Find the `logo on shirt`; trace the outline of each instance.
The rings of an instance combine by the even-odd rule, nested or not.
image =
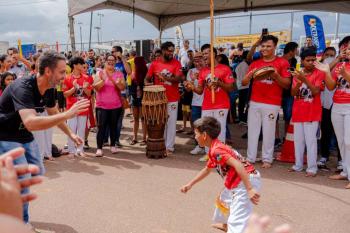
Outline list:
[[[210,72],[206,77],[205,80],[206,80],[207,88],[209,83],[210,84],[212,81]],[[214,81],[218,81],[218,78],[216,77],[214,77]],[[220,90],[220,89],[218,86],[215,91],[216,91],[216,92]]]
[[[299,93],[297,94],[297,98],[305,100],[303,101],[305,102],[309,102],[310,104],[313,100],[313,96],[311,91],[304,82],[301,87],[299,89]]]
[[[275,119],[275,115],[272,113],[271,112],[268,116],[269,120],[274,120]]]
[[[270,77],[267,78],[259,81],[261,82],[269,85],[273,84],[274,80]]]
[[[219,112],[219,116],[222,117],[225,115],[224,111],[222,110],[220,111]]]
[[[337,83],[337,88],[341,91],[348,93],[350,93],[350,85],[344,77],[340,76],[338,76]]]
[[[176,104],[172,104],[171,107],[172,110],[176,110],[177,107]]]

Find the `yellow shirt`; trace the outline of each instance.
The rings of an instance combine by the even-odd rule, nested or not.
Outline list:
[[[131,72],[134,73],[135,71],[135,65],[134,58],[132,58],[128,60],[129,66],[130,64]],[[127,78],[127,85],[130,86],[131,86],[132,82],[132,78],[131,75],[128,75]]]

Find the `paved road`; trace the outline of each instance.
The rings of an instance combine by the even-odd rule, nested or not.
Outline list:
[[[206,180],[196,186],[186,195],[180,193],[179,188],[197,173],[205,165],[198,161],[199,156],[192,156],[187,153],[193,148],[193,141],[185,135],[180,135],[177,139],[177,152],[172,156],[165,159],[156,160],[147,159],[144,154],[145,148],[138,146],[125,146],[115,155],[110,154],[106,148],[105,157],[101,158],[90,157],[73,161],[64,156],[52,162],[46,162],[47,174],[43,184],[34,189],[39,195],[39,199],[31,204],[31,220],[33,225],[44,233],[48,232],[81,233],[211,233],[220,232],[210,228],[215,198],[223,186],[221,178],[213,172]],[[273,224],[290,223],[294,229],[293,233],[348,233],[350,220],[350,191],[343,188],[346,183],[342,181],[336,182],[328,180],[327,176],[332,173],[321,172],[316,178],[307,178],[301,173],[287,173],[288,165],[277,162],[271,170],[261,170],[261,163],[256,166],[261,172],[263,177],[263,186],[260,206],[255,207],[255,212],[272,216]],[[243,151],[247,143],[238,137],[244,129],[240,126],[234,126],[235,147]],[[54,141],[59,146],[65,145],[66,138],[55,130]],[[122,143],[128,145],[125,139],[131,132],[127,119],[124,131]],[[90,145],[95,146],[95,134],[90,134]],[[91,156],[95,150],[91,150]]]

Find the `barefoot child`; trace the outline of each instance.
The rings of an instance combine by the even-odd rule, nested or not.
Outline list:
[[[305,146],[306,144],[307,152],[307,162],[306,177],[312,177],[316,176],[317,170],[317,132],[322,115],[322,108],[320,94],[324,89],[324,85],[325,73],[315,68],[314,62],[316,61],[316,53],[312,50],[304,50],[301,56],[301,61],[304,68],[302,72],[296,71],[292,71],[293,79],[293,84],[291,92],[291,96],[295,96],[292,113],[292,122],[294,122],[294,134],[295,164],[290,171],[303,171],[303,162]]]
[[[213,168],[216,168],[217,172],[225,179],[224,183],[225,187],[220,196],[221,201],[225,203],[226,206],[229,206],[230,212],[228,218],[221,214],[218,208],[215,210],[214,217],[214,221],[217,223],[227,224],[227,233],[243,233],[253,208],[252,204],[258,204],[260,196],[258,193],[261,185],[260,176],[259,172],[250,164],[246,161],[235,151],[221,142],[217,139],[221,129],[220,124],[214,117],[204,117],[194,122],[195,134],[195,138],[201,147],[209,147],[209,159],[206,167],[201,170],[196,177],[187,184],[181,188],[181,192],[185,193],[191,189],[193,185],[194,185],[208,176]]]

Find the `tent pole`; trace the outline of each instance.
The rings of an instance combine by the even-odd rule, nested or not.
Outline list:
[[[339,27],[340,17],[340,13],[336,13],[336,26],[335,39],[338,39],[339,37]]]
[[[291,12],[291,16],[290,29],[290,41],[293,41],[293,34],[294,20],[294,12]]]
[[[73,54],[76,51],[75,42],[74,24],[74,20],[73,16],[68,16],[69,22],[69,24],[68,24],[71,43],[71,47]]]
[[[211,66],[210,64],[211,72],[211,81],[214,81],[215,76],[214,71],[214,33],[214,0],[210,0],[210,52],[211,50],[210,56]],[[211,90],[212,103],[215,103],[215,91],[213,87]]]
[[[193,44],[195,50],[196,48],[197,50],[196,46],[196,19],[194,22],[194,46]]]
[[[158,45],[159,49],[162,43],[161,41],[162,33],[163,32],[161,28],[159,31],[159,43]]]

